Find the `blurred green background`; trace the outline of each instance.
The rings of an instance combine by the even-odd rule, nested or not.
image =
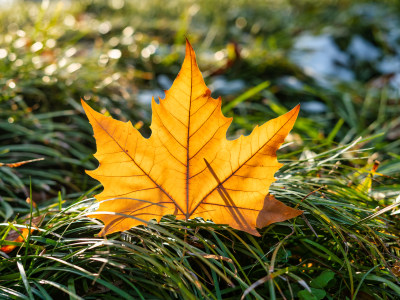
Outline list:
[[[148,137],[151,113],[150,102],[152,97],[163,96],[163,90],[168,89],[178,72],[184,56],[185,38],[189,39],[197,54],[199,66],[214,97],[222,96],[224,114],[235,117],[230,136],[249,133],[253,127],[301,103],[301,115],[288,141],[294,142],[291,149],[308,149],[311,154],[328,149],[336,144],[348,143],[359,136],[375,138],[359,147],[371,148],[364,158],[381,160],[379,171],[391,177],[384,177],[385,187],[377,187],[383,192],[390,187],[398,187],[395,177],[399,175],[400,163],[400,1],[306,1],[250,1],[238,0],[164,1],[160,0],[140,1],[16,1],[2,1],[0,12],[0,162],[5,163],[44,157],[44,161],[32,163],[16,169],[0,168],[0,212],[6,221],[23,207],[31,184],[35,202],[52,203],[60,191],[62,199],[72,199],[98,184],[84,173],[84,169],[94,169],[98,163],[92,158],[95,148],[91,130],[80,104],[81,97],[95,108],[122,120],[132,120],[140,129]],[[367,162],[355,159],[349,164],[355,168],[365,166]]]

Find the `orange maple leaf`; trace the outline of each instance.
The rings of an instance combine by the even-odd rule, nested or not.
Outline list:
[[[97,146],[96,158],[101,165],[95,170],[86,172],[104,185],[104,191],[95,197],[100,202],[99,207],[90,217],[100,219],[105,225],[100,235],[126,230],[153,219],[160,220],[162,216],[170,214],[176,215],[178,219],[191,219],[199,217],[257,235],[256,227],[261,228],[272,223],[286,220],[300,215],[302,211],[291,208],[268,195],[269,185],[275,181],[274,173],[283,165],[277,162],[276,152],[293,126],[299,111],[299,105],[289,112],[258,127],[248,136],[242,136],[235,140],[226,140],[226,132],[233,119],[222,116],[220,99],[212,98],[197,65],[194,51],[189,42],[186,43],[186,55],[180,72],[170,89],[166,93],[166,97],[157,104],[153,97],[152,106],[153,113],[150,138],[146,139],[128,122],[121,122],[105,116],[93,110],[82,100],[82,104],[93,128]]]

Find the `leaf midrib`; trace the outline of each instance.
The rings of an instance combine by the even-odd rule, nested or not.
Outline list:
[[[186,221],[188,220],[190,216],[189,211],[189,177],[189,163],[190,159],[189,155],[190,143],[190,129],[191,111],[193,84],[193,70],[192,51],[189,51],[190,65],[190,86],[189,103],[188,116],[187,137],[187,147],[186,152],[187,156],[186,165],[186,210],[185,217]]]

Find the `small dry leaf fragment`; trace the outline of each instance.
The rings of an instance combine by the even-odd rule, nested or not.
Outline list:
[[[18,232],[14,230],[11,230],[7,236],[5,240],[6,241],[18,242],[22,243],[28,237],[29,233],[33,233],[36,227],[39,226],[42,221],[45,215],[41,215],[36,217],[32,218],[32,221],[28,220],[24,223],[28,225],[29,225],[31,221],[32,228],[30,230],[27,228],[18,228]],[[0,248],[0,252],[1,251],[5,253],[9,253],[13,251],[17,246],[15,245],[5,245]]]
[[[355,176],[356,178],[363,174],[367,173],[367,176],[354,188],[358,191],[362,193],[368,193],[371,191],[372,183],[374,175],[378,175],[381,176],[382,174],[377,173],[377,170],[380,164],[380,162],[376,160],[375,160],[372,167],[370,171],[365,168],[361,169]]]
[[[269,186],[275,181],[274,174],[282,165],[277,161],[276,152],[293,126],[299,111],[299,105],[287,113],[260,126],[257,126],[249,136],[242,136],[235,140],[227,140],[226,133],[233,119],[224,117],[221,112],[221,99],[212,99],[210,91],[205,84],[196,62],[194,50],[187,41],[185,58],[181,70],[173,84],[159,104],[152,100],[152,134],[149,139],[144,138],[130,122],[121,122],[92,110],[83,100],[82,104],[93,128],[97,146],[96,158],[100,164],[96,170],[86,172],[103,184],[104,191],[95,197],[100,202],[98,210],[89,216],[103,220],[105,225],[100,235],[126,230],[153,219],[160,220],[162,216],[169,214],[176,215],[178,219],[191,219],[198,217],[213,221],[218,224],[227,224],[232,227],[259,236],[256,227],[261,228],[272,223],[289,219],[300,215],[302,211],[291,208],[268,195]]]
[[[398,277],[400,277],[400,261],[396,261],[394,265],[391,269],[391,270],[393,273],[394,274]]]
[[[37,206],[36,202],[30,199],[30,197],[27,197],[26,201],[30,206],[31,204],[33,208],[37,208]]]
[[[6,238],[6,241],[19,242],[23,242],[27,237],[29,233],[29,230],[25,228],[20,228],[19,231],[19,233],[14,230],[10,231]],[[0,248],[0,252],[1,251],[5,253],[9,253],[13,251],[17,246],[15,245],[5,245]],[[35,229],[31,229],[31,234],[34,230]]]

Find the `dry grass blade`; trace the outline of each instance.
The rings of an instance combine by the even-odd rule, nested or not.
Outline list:
[[[26,164],[38,161],[41,161],[45,159],[43,158],[36,158],[38,159],[34,159],[23,161],[18,162],[14,163],[0,163],[0,167],[5,166],[11,168],[16,168]]]
[[[381,209],[374,213],[360,220],[353,224],[355,225],[360,224],[366,221],[370,220],[379,216],[399,206],[400,206],[400,202],[398,202],[390,205]]]

